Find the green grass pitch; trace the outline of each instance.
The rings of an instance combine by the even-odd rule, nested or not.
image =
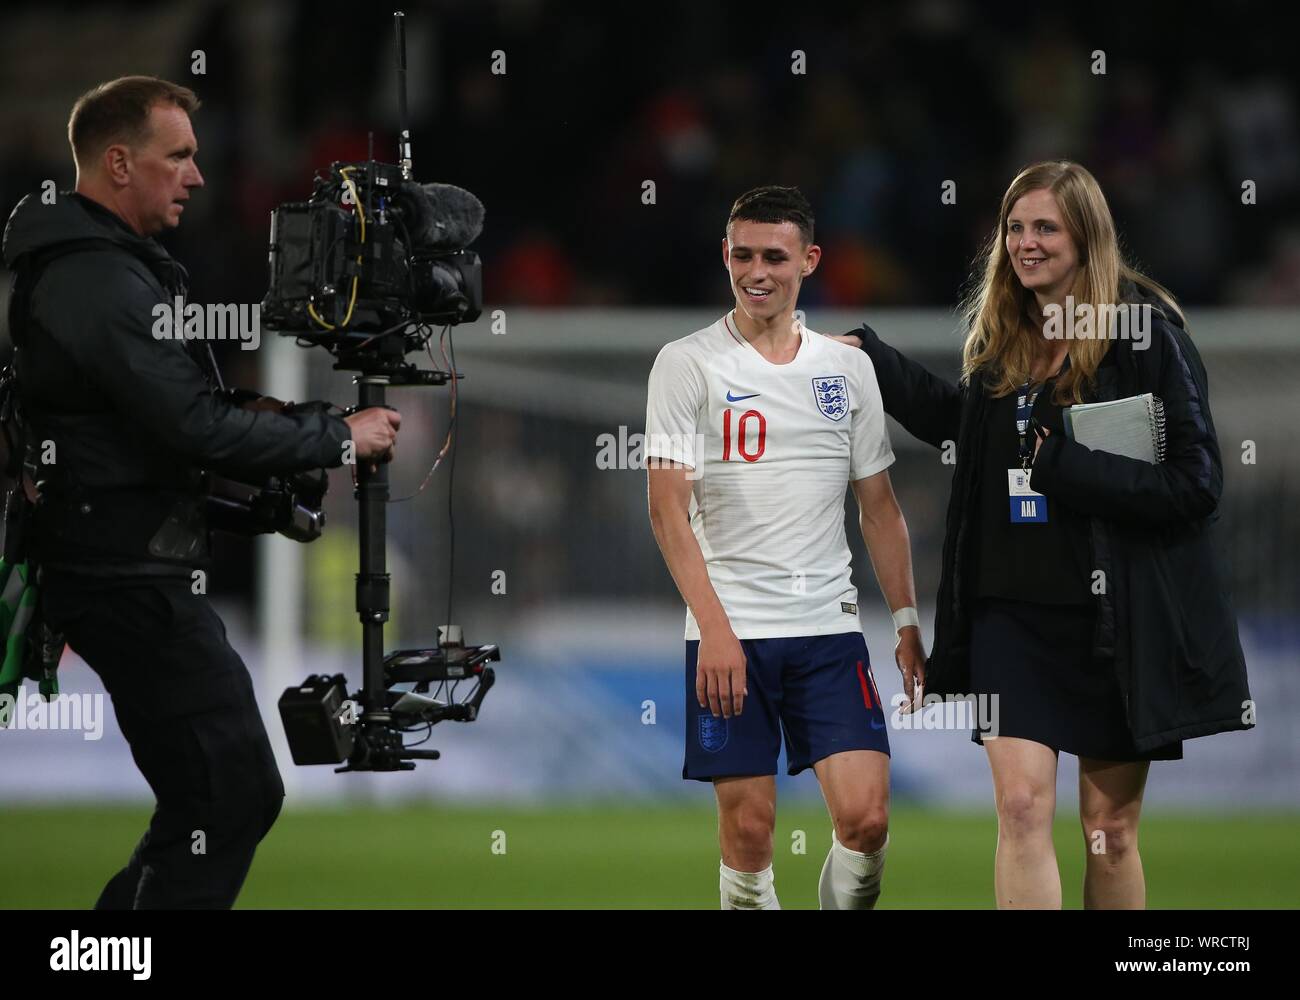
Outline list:
[[[575,806],[540,809],[424,806],[392,809],[286,810],[260,849],[238,905],[245,908],[718,908],[716,822],[710,807],[648,806]],[[1300,902],[1300,814],[1209,815],[1154,813],[1143,818],[1141,839],[1150,908],[1295,908]],[[83,908],[91,906],[103,882],[125,862],[149,815],[143,808],[84,807],[6,809],[0,824],[0,851],[8,861],[0,886],[0,908]],[[899,807],[892,815],[890,853],[880,908],[991,908],[996,819],[991,815]],[[823,808],[801,806],[778,809],[775,883],[783,908],[815,908],[817,879],[829,844],[829,821]],[[1056,836],[1066,908],[1080,908],[1084,842],[1077,823],[1061,811]],[[798,830],[804,832],[805,853],[796,853]]]

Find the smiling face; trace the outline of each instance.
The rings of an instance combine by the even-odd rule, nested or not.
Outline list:
[[[180,107],[159,103],[150,109],[148,138],[136,147],[118,146],[110,147],[109,154],[118,149],[127,167],[123,207],[130,211],[138,231],[147,237],[178,225],[191,189],[203,186],[204,182],[195,161],[197,145],[188,114]]]
[[[1006,221],[1005,246],[1015,272],[1023,286],[1036,294],[1040,302],[1062,301],[1072,286],[1079,269],[1078,252],[1074,241],[1066,229],[1055,196],[1045,188],[1026,193],[1014,203]]]
[[[731,224],[722,246],[724,263],[728,270],[737,307],[753,319],[764,324],[794,309],[803,278],[812,273],[820,259],[821,249],[814,244],[804,244],[800,230],[794,222],[765,223],[736,219]]]

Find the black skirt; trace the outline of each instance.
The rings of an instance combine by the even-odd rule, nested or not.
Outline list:
[[[1076,756],[1122,762],[1183,759],[1181,740],[1143,753],[1136,750],[1127,721],[1121,692],[1111,661],[1094,661],[1091,654],[1095,610],[1089,606],[1049,605],[982,597],[974,604],[970,652],[973,694],[998,696],[995,702],[997,735],[1027,739]],[[983,743],[978,727],[971,735],[974,742]]]

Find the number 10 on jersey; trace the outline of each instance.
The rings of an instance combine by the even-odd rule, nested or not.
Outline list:
[[[723,445],[722,461],[731,461],[734,422],[736,441],[736,450],[743,459],[749,462],[757,461],[762,455],[765,449],[766,433],[766,419],[759,411],[752,409],[746,411],[733,421],[733,410],[729,408],[724,410],[722,431]]]

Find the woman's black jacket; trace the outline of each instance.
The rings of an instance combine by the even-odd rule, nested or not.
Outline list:
[[[1055,432],[1043,442],[1032,467],[1031,488],[1089,517],[1096,616],[1092,655],[1114,664],[1136,748],[1141,752],[1181,739],[1253,727],[1254,716],[1230,593],[1228,567],[1217,541],[1223,465],[1208,402],[1206,372],[1195,346],[1181,324],[1152,307],[1146,349],[1142,339],[1114,339],[1089,403],[1152,392],[1163,401],[1166,420],[1166,459],[1156,465],[1087,448]],[[856,333],[874,366],[886,411],[915,437],[942,449],[946,441],[956,442],[956,462],[948,511],[932,651],[927,661],[926,694],[957,695],[970,693],[970,629],[978,524],[977,480],[990,397],[978,376],[959,388],[935,376],[885,343],[865,324]],[[1043,392],[1035,405],[1035,416],[1044,421],[1049,393]]]

